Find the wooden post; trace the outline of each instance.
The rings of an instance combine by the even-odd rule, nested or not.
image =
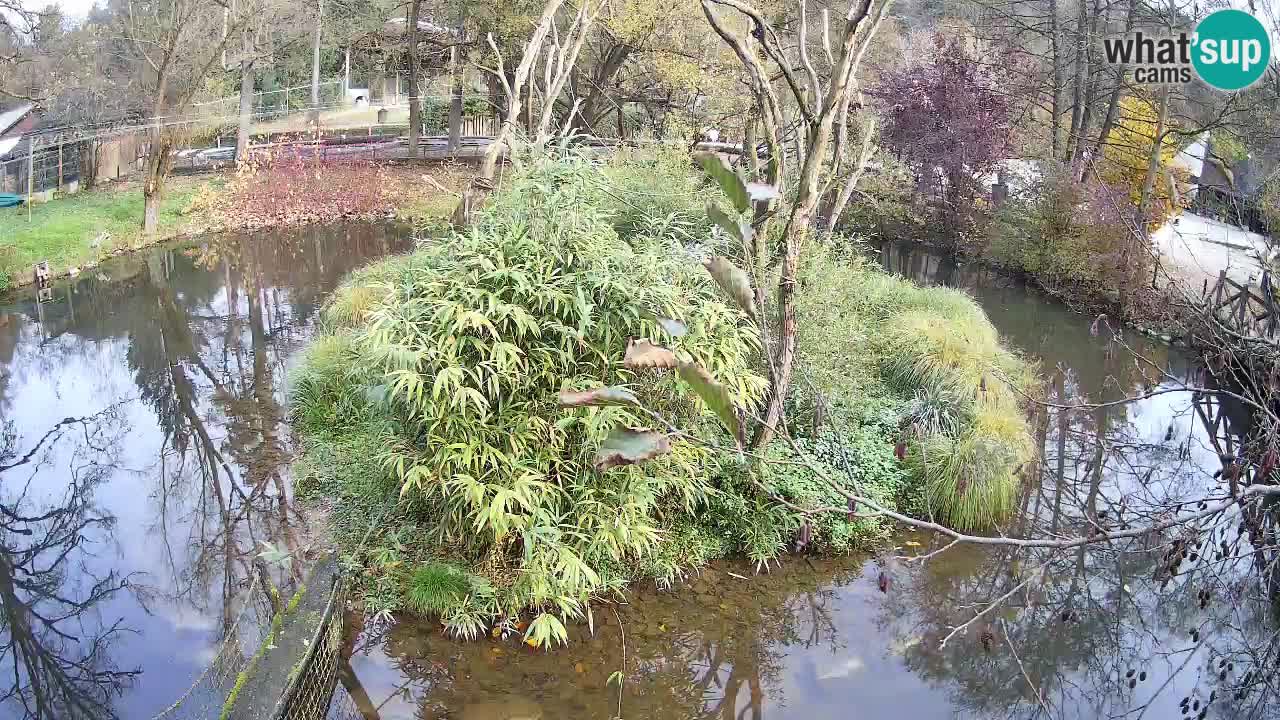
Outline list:
[[[32,219],[32,210],[34,187],[34,157],[35,139],[33,136],[29,141],[28,176],[28,191],[27,196],[28,218],[29,224]]]
[[[1215,315],[1221,304],[1221,297],[1226,278],[1226,271],[1224,270],[1220,272],[1220,276],[1218,282],[1215,287],[1213,304],[1212,307],[1212,311]]]
[[[64,145],[59,143],[58,150],[58,190],[61,191],[64,183],[64,173],[63,169],[64,161]]]
[[[1237,318],[1238,330],[1242,333],[1247,335],[1247,328],[1245,325],[1245,318],[1246,310],[1250,300],[1250,283],[1246,282],[1243,287],[1239,297],[1239,301],[1237,311]]]
[[[1271,337],[1274,333],[1277,321],[1275,304],[1274,299],[1274,287],[1270,269],[1263,270],[1263,272],[1260,284],[1265,315],[1267,322],[1262,332],[1266,337]]]

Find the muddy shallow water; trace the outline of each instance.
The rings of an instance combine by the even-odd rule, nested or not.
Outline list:
[[[287,550],[304,546],[315,528],[291,505],[288,466],[293,452],[282,386],[293,356],[313,333],[318,306],[346,272],[372,259],[410,246],[402,230],[350,228],[210,239],[121,258],[55,287],[53,300],[40,305],[30,293],[0,299],[0,448],[11,448],[0,469],[0,717],[75,717],[62,706],[34,702],[29,682],[13,683],[13,662],[41,657],[43,685],[57,682],[99,717],[152,718],[194,683],[242,604],[262,542]],[[887,555],[804,561],[791,558],[762,575],[736,563],[719,563],[667,591],[639,587],[623,602],[596,606],[592,625],[570,628],[576,642],[555,653],[533,652],[515,640],[456,643],[431,623],[407,621],[389,628],[366,625],[355,639],[341,689],[349,699],[331,716],[374,718],[643,718],[1052,717],[1108,718],[1250,717],[1264,714],[1261,694],[1234,695],[1270,630],[1247,575],[1234,573],[1231,558],[1166,583],[1156,572],[1156,557],[1129,546],[1123,552],[1034,555],[1003,549],[950,551],[920,568],[888,557],[914,555],[938,545],[928,536],[907,533]],[[1103,509],[1156,496],[1192,496],[1214,486],[1219,454],[1189,393],[1168,393],[1126,406],[1037,412],[1033,426],[1045,452],[1044,473],[1024,496],[1017,527],[1071,533],[1089,502]],[[1041,361],[1050,400],[1102,402],[1141,390],[1173,386],[1195,372],[1188,359],[1167,347],[1126,336],[1133,354],[1090,332],[1091,318],[1075,315],[996,274],[966,269],[911,248],[887,247],[880,257],[888,270],[971,290],[1009,343]],[[941,645],[953,627],[1013,588],[1009,602]],[[885,593],[878,586],[885,565],[892,580]],[[1207,588],[1214,599],[1201,609],[1198,593]]]

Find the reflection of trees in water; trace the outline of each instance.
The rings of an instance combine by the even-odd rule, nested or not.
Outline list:
[[[297,552],[299,518],[290,504],[285,468],[290,456],[281,388],[288,355],[308,337],[319,301],[347,272],[395,244],[383,230],[355,227],[338,230],[302,230],[266,242],[235,235],[211,237],[194,248],[153,253],[137,278],[131,300],[137,310],[130,315],[128,361],[144,401],[154,410],[164,435],[161,454],[154,473],[160,483],[153,495],[158,506],[156,524],[166,544],[175,598],[208,612],[211,601],[220,608],[224,627],[230,622],[235,595],[254,573],[253,555],[265,540]],[[172,543],[171,530],[187,529],[187,539]],[[289,584],[297,580],[302,568],[294,563]]]
[[[129,258],[55,288],[55,301],[42,307],[22,302],[11,326],[25,330],[7,342],[0,337],[0,352],[27,351],[26,372],[36,380],[59,373],[63,365],[91,356],[97,339],[127,339],[124,357],[142,404],[154,413],[161,452],[141,476],[153,479],[154,523],[150,529],[168,576],[146,579],[160,598],[221,619],[218,634],[225,637],[255,572],[254,559],[264,540],[298,552],[301,521],[290,505],[286,464],[290,456],[281,387],[288,354],[308,338],[320,300],[354,267],[406,243],[379,229],[353,227],[332,231],[303,230],[282,238],[213,237],[192,249],[164,249]],[[85,475],[73,476],[75,487],[87,489],[110,480],[106,468],[90,482]],[[304,568],[295,562],[281,584],[290,591]],[[105,519],[86,502],[79,513],[88,523]],[[85,569],[68,565],[65,574],[74,582]],[[98,658],[118,630],[108,628]],[[105,273],[127,275],[123,281],[107,281]],[[65,468],[48,468],[64,477]],[[54,712],[47,717],[77,717]]]
[[[25,718],[93,719],[114,717],[112,702],[132,681],[139,671],[117,669],[111,657],[111,647],[120,634],[129,631],[120,621],[104,622],[98,610],[129,586],[129,578],[113,570],[96,576],[85,558],[110,537],[116,519],[95,507],[92,495],[110,474],[119,451],[119,438],[129,431],[113,407],[88,418],[66,418],[23,448],[11,424],[0,433],[0,679],[0,706]],[[56,474],[66,477],[66,489],[52,498],[36,497]]]
[[[1265,585],[1249,569],[1250,546],[1234,520],[1218,513],[1143,537],[1065,551],[999,547],[933,563],[915,573],[913,582],[885,605],[879,624],[910,648],[905,657],[908,667],[951,688],[952,701],[972,715],[991,717],[1137,717],[1146,711],[1181,714],[1180,699],[1188,697],[1186,717],[1195,719],[1213,698],[1213,712],[1252,717],[1275,714],[1274,666],[1280,656],[1274,619],[1268,616]],[[1155,438],[1125,413],[1126,406],[1042,409],[1036,425],[1043,456],[1039,483],[1024,493],[1022,511],[1010,533],[1023,537],[1071,537],[1170,520],[1183,510],[1203,509],[1202,499],[1223,492],[1213,471],[1192,459],[1214,458],[1211,440],[1190,402],[1179,402]],[[1101,391],[1064,372],[1055,374],[1048,386],[1049,403],[1068,406]],[[1140,388],[1152,387],[1148,379],[1111,377]],[[1013,593],[989,613],[966,625],[1005,593]],[[964,628],[940,649],[939,645],[957,627]]]

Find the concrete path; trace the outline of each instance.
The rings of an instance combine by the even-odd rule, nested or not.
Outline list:
[[[1223,271],[1236,282],[1258,281],[1262,274],[1260,258],[1268,252],[1267,237],[1185,211],[1152,234],[1153,245],[1160,255],[1166,271],[1190,290],[1200,292],[1207,283],[1211,289]]]

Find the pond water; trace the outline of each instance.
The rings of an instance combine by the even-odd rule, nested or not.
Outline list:
[[[292,355],[312,334],[318,306],[346,273],[375,257],[409,248],[405,233],[374,226],[279,233],[266,240],[234,235],[154,249],[103,264],[54,287],[51,301],[37,304],[34,290],[0,299],[0,451],[0,517],[0,718],[151,718],[193,685],[242,602],[260,542],[295,547],[308,530],[289,502],[290,443],[282,383]]]
[[[39,305],[29,292],[0,300],[0,444],[0,543],[0,717],[152,718],[194,683],[243,602],[262,543],[295,550],[316,530],[290,503],[288,463],[292,452],[282,388],[293,355],[313,333],[318,305],[349,269],[409,245],[402,231],[371,226],[250,237],[230,236],[158,249],[102,265],[54,288],[53,300]],[[1104,552],[1038,554],[1010,549],[954,548],[922,566],[897,559],[941,546],[927,535],[908,533],[884,556],[787,562],[758,577],[747,566],[722,562],[668,591],[640,587],[623,602],[595,607],[593,629],[572,627],[575,643],[555,653],[538,653],[512,641],[452,642],[431,622],[365,628],[354,638],[342,685],[354,700],[345,716],[369,718],[625,718],[1070,717],[1255,717],[1265,713],[1268,696],[1258,689],[1236,696],[1235,687],[1268,675],[1255,669],[1275,661],[1269,625],[1234,544],[1221,561],[1214,557],[1219,539],[1236,540],[1232,528],[1203,530],[1203,558],[1170,582],[1157,569],[1161,557],[1128,543]],[[1170,391],[1133,404],[1037,412],[1033,425],[1046,453],[1042,474],[1024,496],[1018,531],[1072,533],[1090,509],[1137,511],[1215,487],[1222,439],[1210,435],[1190,394]],[[1074,315],[1002,276],[955,265],[919,250],[890,246],[879,256],[889,270],[973,291],[1007,341],[1041,362],[1054,403],[1105,402],[1145,390],[1174,387],[1196,373],[1188,359],[1165,346],[1127,337],[1131,353],[1090,332],[1091,318]],[[945,642],[952,628],[1007,593],[1009,601]]]

